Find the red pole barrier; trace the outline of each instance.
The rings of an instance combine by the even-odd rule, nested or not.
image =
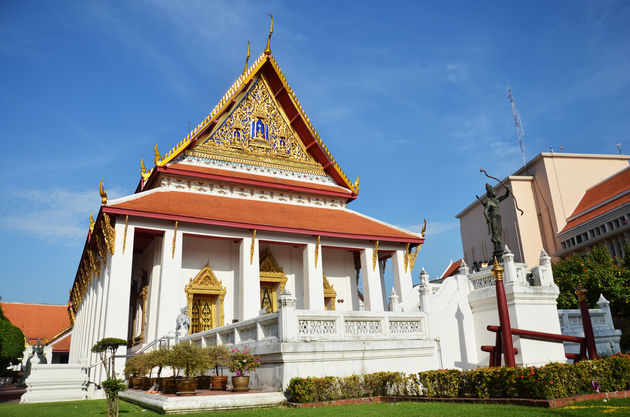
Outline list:
[[[586,301],[586,296],[588,291],[584,288],[580,282],[577,289],[575,293],[577,296],[579,301],[582,321],[587,350],[589,359],[598,359],[596,345],[592,325],[590,317],[590,313]]]
[[[498,311],[500,324],[504,358],[505,365],[509,367],[515,367],[515,362],[512,335],[508,309],[503,280],[503,274],[504,268],[500,265],[495,257],[493,266],[491,271],[494,277],[496,290]],[[500,364],[495,365],[500,366]]]

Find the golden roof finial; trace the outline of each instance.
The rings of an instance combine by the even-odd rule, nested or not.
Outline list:
[[[359,186],[359,177],[358,175],[354,184],[354,186],[357,190]]]
[[[90,232],[92,232],[94,228],[95,223],[93,217],[93,213],[90,213],[89,218],[90,223],[89,228]]]
[[[106,205],[107,203],[107,191],[104,186],[104,182],[103,179],[101,179],[99,185],[99,190],[101,198],[102,204],[102,205]]]
[[[155,153],[154,162],[157,167],[159,161],[161,157],[159,152],[158,149],[158,145],[156,144],[154,148]]]
[[[146,168],[143,161],[143,159],[142,157],[140,162],[141,168],[141,173],[143,176],[146,172]]]
[[[247,53],[246,60],[242,75],[245,75],[247,71],[248,67],[248,63],[250,56],[250,42],[248,39],[247,44],[248,42],[248,48]]]
[[[273,17],[271,13],[269,15],[271,18],[271,23],[270,32],[269,32],[267,44],[265,49],[264,52],[266,55],[270,55],[271,53],[270,44],[270,40],[272,36],[273,32]]]
[[[427,223],[425,218],[424,221],[424,223],[422,229],[421,234],[423,238],[425,237],[426,227]]]

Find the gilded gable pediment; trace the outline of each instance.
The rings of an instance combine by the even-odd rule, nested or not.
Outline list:
[[[292,127],[285,114],[276,100],[263,76],[258,76],[246,92],[241,96],[239,101],[230,112],[208,136],[203,139],[188,153],[193,155],[251,164],[275,166],[312,172],[323,173],[323,168],[308,152],[302,141]]]

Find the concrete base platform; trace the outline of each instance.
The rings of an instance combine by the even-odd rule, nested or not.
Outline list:
[[[180,397],[176,396],[159,394],[150,394],[142,391],[128,390],[120,393],[120,398],[124,400],[141,406],[163,414],[175,414],[206,411],[234,409],[268,407],[279,406],[286,403],[286,399],[282,392],[251,392],[241,393],[225,392],[202,391],[194,396],[184,396]]]

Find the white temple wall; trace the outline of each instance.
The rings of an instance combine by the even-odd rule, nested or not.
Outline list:
[[[429,329],[431,337],[436,341],[438,350],[437,355],[438,361],[437,368],[447,368],[472,369],[477,367],[479,362],[480,346],[475,335],[475,328],[472,311],[468,299],[469,290],[467,275],[457,275],[448,278],[442,283],[439,290],[431,300],[427,308]]]
[[[358,311],[359,309],[355,278],[354,257],[352,252],[342,249],[322,248],[322,257],[323,271],[328,281],[333,287],[336,293],[335,308],[339,311]]]
[[[184,236],[180,287],[180,308],[185,307],[187,303],[185,287],[200,271],[208,263],[218,279],[227,290],[224,301],[225,324],[230,324],[238,315],[238,299],[235,292],[239,272],[238,251],[240,242],[229,239],[217,239],[188,236]]]

